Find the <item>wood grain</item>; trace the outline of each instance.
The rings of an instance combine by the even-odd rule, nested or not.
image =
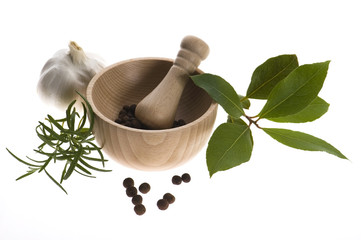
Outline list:
[[[217,104],[201,89],[195,86],[191,80],[186,84],[177,109],[175,119],[185,119],[187,125],[178,128],[159,130],[143,130],[126,127],[114,122],[123,105],[136,104],[152,91],[161,81],[173,65],[173,60],[162,58],[139,58],[120,62],[106,68],[95,76],[90,83],[87,90],[87,98],[96,114],[94,132],[97,142],[102,146],[105,153],[112,159],[128,167],[143,170],[164,170],[178,166],[186,162],[196,155],[206,144],[212,131],[217,112]],[[194,74],[203,73],[198,68]]]

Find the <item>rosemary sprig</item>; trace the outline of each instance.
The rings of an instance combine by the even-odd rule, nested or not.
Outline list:
[[[34,151],[44,157],[44,160],[37,160],[27,157],[28,161],[22,160],[6,148],[9,153],[16,159],[29,167],[28,171],[24,174],[15,180],[19,180],[36,172],[40,172],[44,171],[49,178],[60,188],[67,194],[67,192],[62,185],[63,181],[68,179],[74,171],[81,175],[92,178],[96,177],[92,175],[91,170],[106,172],[112,171],[93,166],[90,162],[101,163],[104,168],[106,160],[100,148],[93,142],[95,138],[92,133],[94,122],[94,113],[89,103],[82,95],[78,93],[86,104],[82,103],[83,111],[83,115],[81,118],[74,105],[76,100],[70,103],[66,111],[66,117],[61,119],[54,119],[51,115],[47,115],[46,120],[48,124],[39,121],[39,124],[35,130],[42,143]],[[64,167],[59,182],[54,179],[46,169],[50,162],[64,162]],[[89,127],[85,127],[88,115],[89,117]],[[96,157],[92,156],[95,152]],[[76,118],[80,118],[79,122]]]

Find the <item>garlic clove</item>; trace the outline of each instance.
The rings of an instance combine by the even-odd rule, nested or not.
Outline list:
[[[100,59],[93,57],[89,57],[78,44],[73,41],[69,42],[69,50],[62,49],[55,53],[53,57],[48,60],[42,68],[37,88],[38,93],[43,100],[59,108],[64,109],[74,100],[79,98],[77,91],[84,96],[88,85],[93,76],[104,68],[104,65]]]

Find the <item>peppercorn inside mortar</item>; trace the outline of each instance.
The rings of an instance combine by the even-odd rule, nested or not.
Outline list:
[[[131,104],[133,105],[124,105],[120,111],[117,118],[115,121],[116,123],[129,127],[140,129],[149,130],[149,128],[138,120],[135,115],[136,104]],[[184,119],[174,120],[172,128],[174,128],[182,126],[186,124],[187,123],[183,120]]]

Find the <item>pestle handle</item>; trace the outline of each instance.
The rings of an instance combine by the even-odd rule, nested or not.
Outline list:
[[[209,47],[204,41],[194,36],[187,36],[181,42],[180,49],[172,67],[164,78],[156,88],[141,101],[137,105],[135,112],[136,117],[145,125],[152,129],[163,129],[170,128],[174,121],[177,108],[184,88],[189,79],[189,77],[197,68],[202,60],[203,60],[209,55]]]
[[[177,57],[174,62],[174,65],[182,69],[190,75],[196,70],[202,60],[203,60],[208,56],[209,52],[209,48],[207,44],[202,40],[196,37],[192,36],[186,36],[182,41],[180,46],[181,48],[178,53]]]

